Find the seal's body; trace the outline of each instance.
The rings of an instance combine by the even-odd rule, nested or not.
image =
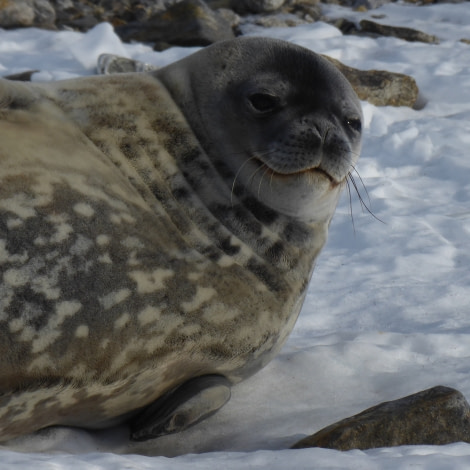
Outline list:
[[[329,64],[310,51],[278,41],[252,38],[220,43],[155,73],[86,78],[40,85],[0,81],[0,439],[4,440],[54,424],[100,428],[129,418],[133,439],[145,439],[181,430],[214,412],[228,400],[231,386],[260,369],[277,353],[296,321],[316,258],[326,240],[327,230],[346,176],[359,155],[361,110],[350,84]]]

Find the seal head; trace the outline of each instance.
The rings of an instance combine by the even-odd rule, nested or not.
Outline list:
[[[362,113],[360,104],[350,84],[330,62],[306,49],[282,41],[260,38],[241,38],[236,41],[221,42],[172,66],[163,69],[156,74],[168,88],[221,173],[225,174],[235,191],[245,190],[277,212],[309,222],[331,219],[341,187],[360,155]]]

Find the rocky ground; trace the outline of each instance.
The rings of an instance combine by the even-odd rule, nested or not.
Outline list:
[[[184,46],[205,46],[220,40],[230,39],[240,35],[243,26],[254,24],[266,27],[295,26],[321,20],[334,25],[345,34],[365,34],[373,37],[392,36],[411,41],[438,43],[438,38],[412,29],[381,24],[366,19],[357,24],[345,19],[330,20],[322,15],[322,5],[319,0],[115,0],[5,0],[0,2],[0,28],[36,27],[48,29],[86,31],[102,22],[110,22],[123,41],[138,41],[152,44],[155,50],[162,50],[173,45]],[[384,71],[359,71],[332,60],[351,82],[360,98],[379,106],[384,105],[422,107],[425,103],[420,99],[418,87],[411,77]],[[327,0],[323,3],[333,3],[363,11],[376,8],[390,0]],[[27,72],[10,78],[24,80],[30,78],[31,72]],[[422,4],[439,2],[441,0],[422,0]],[[141,65],[135,63],[136,70]]]
[[[267,27],[276,26],[293,26],[320,20],[329,22],[328,18],[323,18],[320,0],[120,0],[2,0],[0,4],[0,28],[36,27],[61,30],[66,29],[86,31],[102,21],[111,23],[123,40],[137,40],[152,43],[159,49],[173,45],[193,46],[198,45],[204,46],[213,42],[240,35],[240,24],[253,23]],[[334,20],[334,24],[346,34],[390,35],[413,41],[435,42],[437,39],[422,33],[404,28],[384,27],[370,21],[363,21],[358,27],[350,22]],[[361,10],[373,9],[391,0],[326,0],[322,3],[333,3]],[[422,4],[435,3],[440,0],[422,0]]]

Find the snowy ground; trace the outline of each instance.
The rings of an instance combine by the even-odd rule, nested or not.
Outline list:
[[[439,45],[405,42],[397,39],[344,36],[335,28],[321,23],[289,29],[250,29],[249,34],[276,36],[332,56],[352,66],[367,69],[384,69],[413,75],[429,104],[420,112],[405,108],[378,108],[363,102],[366,125],[362,157],[358,169],[369,192],[371,210],[384,224],[363,211],[353,195],[354,229],[347,194],[343,197],[331,227],[329,243],[320,257],[300,319],[281,354],[259,374],[234,389],[232,401],[211,419],[186,432],[144,444],[129,446],[125,427],[98,432],[56,428],[0,446],[0,469],[34,465],[36,469],[61,468],[130,469],[134,468],[207,469],[269,468],[274,469],[402,469],[406,468],[451,469],[470,469],[470,444],[458,443],[446,446],[414,446],[343,453],[324,449],[287,450],[295,441],[327,425],[383,401],[395,399],[438,384],[456,387],[470,399],[470,45],[458,41],[470,37],[470,4],[466,3],[418,7],[394,3],[368,13],[356,13],[331,5],[324,10],[331,16],[347,16],[354,21],[384,13],[383,23],[417,28],[442,38]],[[123,45],[108,25],[101,25],[86,34],[32,30],[0,31],[0,76],[32,69],[42,70],[33,80],[52,80],[92,74],[98,54],[109,51],[162,66],[194,50],[175,48],[160,54],[141,44]]]

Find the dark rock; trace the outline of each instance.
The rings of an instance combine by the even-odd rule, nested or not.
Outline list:
[[[372,10],[384,5],[392,2],[397,0],[322,0],[322,3],[334,4],[338,4],[344,7],[351,8],[358,11],[365,11]]]
[[[39,70],[30,70],[28,71],[27,71],[2,77],[2,78],[10,80],[19,81],[31,81],[31,78],[33,74],[39,72]]]
[[[53,28],[55,20],[55,11],[48,0],[4,0],[0,2],[0,27],[6,28],[25,27],[34,27]]]
[[[225,8],[226,9],[232,9],[232,6],[234,2],[234,0],[206,0],[206,3],[210,8],[215,9]]]
[[[105,21],[117,26],[123,25],[129,22],[136,21],[146,21],[153,15],[163,12],[169,6],[178,0],[67,0],[50,0],[56,11],[58,26],[67,27],[80,30],[85,31],[97,24]]]
[[[356,415],[338,422],[327,427],[313,435],[303,439],[295,444],[292,448],[321,447],[341,450],[362,449],[408,445],[442,445],[461,441],[470,443],[470,407],[463,395],[459,391],[443,386],[438,386],[398,400],[383,403],[368,409]]]
[[[398,27],[380,24],[369,20],[361,20],[360,22],[361,32],[371,34],[385,36],[390,36],[413,42],[417,41],[434,44],[438,44],[439,40],[437,37],[414,29],[402,27]]]
[[[336,27],[344,34],[355,34],[359,32],[359,30],[354,22],[347,19],[336,19],[332,21],[327,21],[331,24]]]
[[[272,12],[278,9],[284,4],[285,0],[232,0],[230,7],[238,13],[263,13]]]
[[[221,40],[230,39],[235,37],[230,25],[223,17],[212,10],[201,0],[184,0],[170,7],[164,12],[154,15],[145,22],[133,22],[116,28],[116,33],[125,41],[133,40],[161,44],[169,44],[183,46],[204,46]]]
[[[102,17],[104,11],[97,6],[90,5],[86,0],[79,2],[76,0],[51,0],[56,12],[56,24],[61,28],[70,28],[81,31],[86,31],[102,21],[106,21]]]
[[[420,5],[425,5],[443,3],[463,3],[470,0],[405,0],[405,2],[410,3],[412,3]]]
[[[412,77],[402,74],[385,71],[373,70],[363,71],[347,66],[336,60],[327,56],[323,56],[338,68],[348,80],[361,100],[366,100],[377,106],[405,106],[414,107],[419,95],[419,90],[415,81]]]

